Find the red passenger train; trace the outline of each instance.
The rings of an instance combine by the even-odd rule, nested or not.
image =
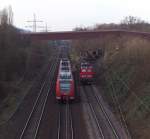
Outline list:
[[[83,83],[92,83],[93,82],[95,77],[94,78],[95,74],[94,69],[92,65],[93,64],[91,64],[87,62],[82,62],[80,66],[80,73],[79,74],[80,78],[80,82]]]
[[[60,62],[58,74],[56,84],[56,99],[59,100],[71,100],[75,99],[75,92],[74,85],[74,81],[71,69],[70,61],[66,59],[62,59]]]

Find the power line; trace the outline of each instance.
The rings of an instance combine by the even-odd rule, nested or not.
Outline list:
[[[26,27],[33,28],[33,32],[36,32],[38,27],[39,28],[41,27],[37,26],[37,23],[40,23],[44,21],[38,20],[36,19],[36,15],[34,13],[33,15],[33,20],[32,21],[28,21],[26,22],[33,23],[33,25],[28,26],[24,26]]]
[[[46,22],[44,27],[43,25],[41,28],[45,29],[41,31],[49,32],[50,30],[47,29],[51,27],[46,26],[48,25],[47,24]]]

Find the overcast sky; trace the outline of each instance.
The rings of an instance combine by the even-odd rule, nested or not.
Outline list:
[[[11,4],[14,14],[14,24],[18,27],[23,28],[27,25],[31,25],[25,21],[29,20],[33,20],[33,13],[35,13],[37,17],[37,20],[42,20],[47,23],[50,28],[48,28],[52,31],[67,30],[73,30],[71,29],[77,26],[91,26],[100,23],[109,23],[113,22],[118,23],[126,16],[133,15],[131,16],[136,16],[140,18],[149,22],[150,22],[150,0],[0,0],[0,9],[2,9],[7,6]],[[45,23],[40,23],[37,25],[45,25]]]

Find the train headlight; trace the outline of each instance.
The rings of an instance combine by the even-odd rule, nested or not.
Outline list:
[[[87,75],[82,75],[82,78],[85,78],[86,76]]]
[[[91,72],[91,69],[89,69],[88,72]]]
[[[86,72],[86,70],[84,69],[82,69],[82,72]]]

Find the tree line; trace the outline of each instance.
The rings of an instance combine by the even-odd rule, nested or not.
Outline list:
[[[23,37],[20,32],[20,29],[16,28],[13,24],[13,12],[11,7],[9,6],[10,7],[4,9],[0,11],[0,99],[6,96],[7,96],[7,86],[5,89],[4,84],[9,84],[10,82],[17,81],[22,78],[23,78],[26,73],[28,73],[28,76],[25,76],[26,80],[32,80],[39,72],[44,64],[49,61],[48,57],[50,56],[50,47],[49,47],[47,42],[33,42],[28,38]]]

